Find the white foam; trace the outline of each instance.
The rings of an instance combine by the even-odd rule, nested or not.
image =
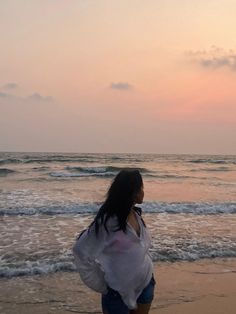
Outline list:
[[[223,202],[219,203],[213,202],[162,202],[150,201],[148,202],[144,202],[141,206],[144,212],[151,213],[158,213],[179,214],[183,213],[188,214],[204,215],[225,214],[236,214],[236,202]],[[31,215],[42,214],[49,215],[68,214],[93,213],[97,212],[102,203],[94,203],[90,202],[82,203],[78,203],[55,205],[52,204],[47,206],[43,206],[23,208],[10,208],[0,209],[0,215]]]

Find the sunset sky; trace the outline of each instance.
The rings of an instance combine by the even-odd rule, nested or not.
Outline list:
[[[0,151],[45,152],[121,152],[223,154],[236,154],[236,0],[69,0],[1,0],[0,5],[0,36],[1,40],[0,63]]]

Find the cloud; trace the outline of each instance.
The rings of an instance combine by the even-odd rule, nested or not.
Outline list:
[[[126,82],[119,82],[115,83],[111,83],[110,88],[112,89],[126,91],[126,90],[130,90],[134,87],[133,86]]]
[[[17,100],[21,101],[25,101],[30,102],[30,101],[35,102],[53,102],[54,100],[52,96],[42,96],[40,93],[36,92],[33,93],[27,96],[20,96],[19,93],[11,93],[11,90],[17,89],[19,86],[19,85],[13,82],[10,82],[5,84],[1,87],[0,85],[0,97],[1,99],[8,98],[14,98],[17,102]],[[5,92],[5,90],[8,90],[8,92]]]
[[[38,103],[42,102],[46,103],[50,102],[54,102],[54,101],[53,97],[49,96],[43,96],[38,93],[34,93],[29,96],[25,97],[14,95],[0,91],[0,100],[14,100],[15,102],[22,103]]]
[[[7,93],[1,92],[0,91],[0,96],[1,98],[5,98],[9,96]]]
[[[236,71],[236,53],[233,49],[228,50],[228,51],[222,48],[214,46],[212,46],[210,50],[188,51],[186,55],[192,61],[198,64],[202,67],[206,69],[212,69],[227,68],[231,70],[232,71]]]
[[[50,102],[54,99],[50,96],[43,96],[36,92],[34,93],[29,96],[28,97],[29,101],[30,100],[41,102]]]
[[[15,89],[19,86],[15,83],[11,82],[6,84],[3,86],[3,89],[11,90],[14,89]]]

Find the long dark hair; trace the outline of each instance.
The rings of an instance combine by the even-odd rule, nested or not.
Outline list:
[[[129,214],[135,202],[135,198],[136,194],[140,191],[143,186],[143,182],[142,177],[139,171],[140,170],[124,169],[117,174],[112,183],[107,193],[106,200],[100,208],[94,220],[91,224],[90,227],[95,224],[95,231],[97,235],[102,224],[108,233],[107,225],[106,225],[109,218],[113,216],[116,216],[118,220],[118,225],[116,231],[121,230],[126,231],[126,221]]]

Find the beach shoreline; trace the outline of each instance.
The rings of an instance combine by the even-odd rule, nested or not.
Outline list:
[[[215,259],[203,259],[191,262],[183,261],[173,262],[154,262],[154,272],[157,283],[155,291],[155,296],[150,313],[155,314],[201,313],[206,314],[233,314],[236,307],[236,258],[217,258]],[[81,281],[77,272],[57,272],[50,274],[18,277],[14,277],[10,279],[2,278],[0,284],[0,312],[3,314],[21,314],[32,313],[36,314],[55,313],[59,314],[74,313],[101,313],[100,300],[100,295],[85,287]]]

